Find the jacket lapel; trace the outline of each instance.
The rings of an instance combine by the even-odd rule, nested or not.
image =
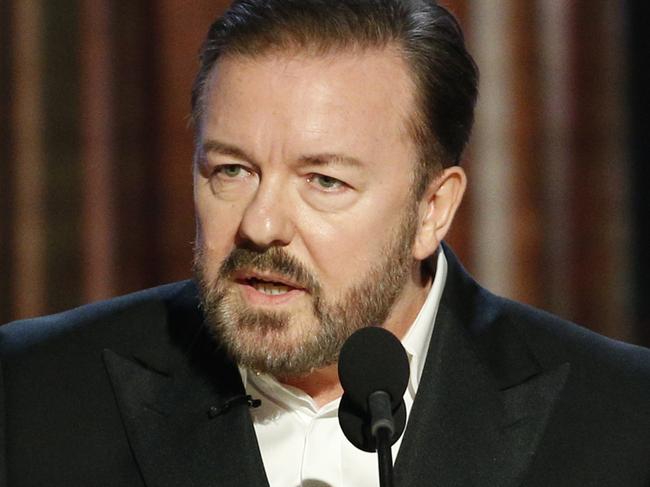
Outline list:
[[[124,355],[111,350],[104,350],[103,359],[111,381],[131,448],[147,487],[170,487],[174,486],[211,487],[253,485],[268,485],[247,404],[243,398],[244,391],[237,368],[212,349],[210,337],[205,333],[200,333],[189,353],[181,353],[182,347],[151,347],[156,351],[144,350],[142,354]]]
[[[540,441],[556,401],[569,374],[569,364],[543,372],[521,339],[511,332],[514,327],[508,327],[508,333],[500,334],[497,299],[476,285],[464,272],[449,249],[444,248],[449,264],[448,279],[440,306],[424,370],[395,467],[396,485],[413,486],[426,485],[451,486],[489,485],[494,486],[514,486],[520,484]]]

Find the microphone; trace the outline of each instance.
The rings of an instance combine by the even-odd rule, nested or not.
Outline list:
[[[378,451],[379,459],[380,486],[392,486],[392,456],[390,448],[398,439],[404,431],[406,420],[406,413],[403,397],[409,378],[409,365],[406,353],[400,342],[391,332],[379,327],[367,327],[354,332],[344,344],[340,353],[338,367],[340,381],[344,391],[339,408],[339,423],[346,438],[356,447],[367,452]]]
[[[236,405],[247,404],[249,408],[256,408],[261,406],[261,400],[254,398],[250,395],[238,394],[218,406],[211,406],[207,412],[209,419],[212,419],[227,412]]]

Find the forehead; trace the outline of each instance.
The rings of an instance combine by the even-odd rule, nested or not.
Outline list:
[[[291,144],[296,150],[319,151],[334,151],[364,147],[369,157],[391,145],[399,144],[402,151],[412,142],[407,128],[414,109],[414,87],[407,65],[395,49],[387,48],[354,52],[336,52],[320,56],[298,53],[275,52],[255,57],[226,57],[220,60],[209,77],[204,100],[204,116],[201,126],[200,138],[213,137],[226,138],[228,143],[260,146],[265,142],[276,144]]]

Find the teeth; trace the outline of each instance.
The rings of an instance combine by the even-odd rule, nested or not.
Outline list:
[[[276,284],[265,282],[258,281],[251,284],[258,291],[268,295],[278,295],[287,293],[290,289],[288,286],[280,284]]]

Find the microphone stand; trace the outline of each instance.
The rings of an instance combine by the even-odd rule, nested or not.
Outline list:
[[[368,403],[371,416],[371,433],[375,439],[377,448],[380,487],[393,487],[393,466],[391,446],[391,440],[395,431],[394,421],[391,409],[391,404],[390,395],[384,391],[375,391],[368,398]]]
[[[376,439],[377,443],[378,462],[379,472],[380,487],[393,487],[393,466],[392,455],[389,432],[386,428],[381,428],[377,433]]]

